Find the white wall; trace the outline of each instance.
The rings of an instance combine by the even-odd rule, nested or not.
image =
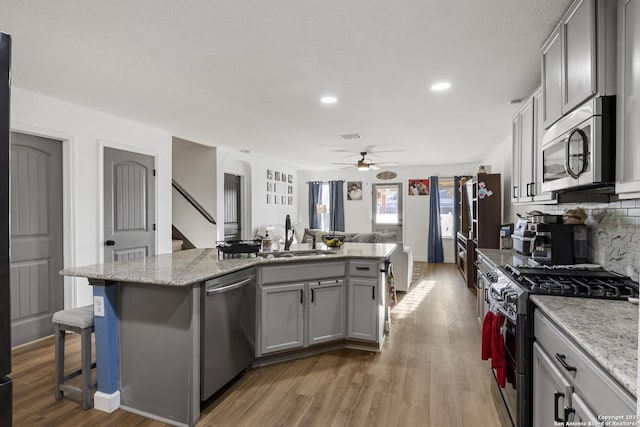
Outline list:
[[[297,202],[298,194],[296,184],[299,180],[297,172],[291,165],[252,154],[247,154],[225,147],[219,147],[217,151],[217,164],[218,212],[224,212],[224,172],[242,176],[243,188],[247,215],[242,238],[246,239],[253,238],[257,229],[262,226],[277,225],[284,227],[285,217],[289,213],[293,223],[300,222],[297,211]],[[266,200],[267,190],[267,169],[282,172],[288,175],[293,175],[293,205],[267,204]],[[223,227],[218,228],[218,240],[223,239]],[[219,224],[223,224],[224,218],[216,218]]]
[[[171,252],[171,135],[166,131],[21,89],[14,86],[12,90],[11,108],[12,130],[63,140],[64,229],[65,247],[64,267],[69,267],[101,263],[103,259],[103,241],[102,207],[103,203],[102,156],[103,147],[107,146],[155,156],[157,173],[156,186],[156,220],[157,228],[156,253]],[[92,292],[85,279],[75,279],[65,278],[65,307],[91,304]]]
[[[380,180],[376,178],[377,171],[359,171],[355,169],[341,169],[330,171],[299,171],[297,189],[298,195],[298,217],[302,219],[303,225],[307,228],[309,223],[308,212],[308,188],[306,181],[325,180],[363,181],[363,198],[359,201],[353,201],[345,200],[345,230],[349,232],[370,232],[372,228],[372,183],[402,183],[403,195],[403,241],[405,245],[412,247],[414,260],[419,261],[427,261],[428,224],[429,216],[429,196],[408,196],[408,179],[425,179],[431,176],[448,177],[459,175],[473,174],[477,169],[478,164],[459,164],[457,165],[395,167],[390,169],[399,174],[395,179],[386,181]],[[454,262],[453,245],[453,239],[444,239],[443,248],[445,255],[445,262]]]
[[[208,212],[216,219],[216,225],[210,223],[176,190],[172,189],[172,214],[173,224],[195,247],[200,248],[214,247],[217,239],[217,230],[225,225],[218,220],[217,203],[217,191],[216,148],[203,145],[177,138],[173,138],[172,151],[172,164],[173,178],[181,186]]]

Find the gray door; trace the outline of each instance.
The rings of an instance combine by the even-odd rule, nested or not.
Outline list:
[[[224,173],[224,239],[225,241],[241,239],[241,180],[240,176]]]
[[[154,157],[110,148],[104,148],[104,241],[105,247],[104,256],[105,262],[138,258],[155,255],[155,197],[154,174]]]
[[[62,160],[62,141],[11,132],[11,308],[12,330],[12,346],[22,344],[52,334],[53,330],[51,319],[52,313],[63,308],[64,291],[63,279],[57,272],[63,268]]]
[[[396,233],[398,243],[403,241],[402,224],[402,183],[386,183],[384,184],[373,184],[372,189],[373,193],[372,198],[372,215],[373,221],[372,232]]]

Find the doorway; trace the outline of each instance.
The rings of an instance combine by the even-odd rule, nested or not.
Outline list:
[[[373,193],[372,198],[372,215],[373,221],[372,232],[396,233],[397,242],[403,242],[402,223],[402,183],[386,183],[384,184],[373,184],[372,189]]]
[[[241,176],[225,173],[224,176],[224,241],[235,240],[240,240],[242,233],[242,223],[241,219],[242,215],[241,196]]]
[[[63,184],[62,161],[62,141],[21,133],[11,132],[11,168],[10,172],[11,184],[11,257],[10,272],[12,339],[12,347],[53,334],[51,319],[53,313],[64,308],[64,293],[63,278],[58,273],[63,267]]]
[[[137,153],[104,147],[104,262],[141,258],[155,254],[155,182],[154,157]]]

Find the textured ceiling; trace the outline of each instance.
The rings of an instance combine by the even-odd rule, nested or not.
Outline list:
[[[516,108],[508,101],[529,95],[540,82],[539,48],[568,5],[570,0],[417,0],[395,1],[363,0],[310,2],[302,0],[244,1],[109,0],[100,2],[81,0],[0,0],[0,30],[10,33],[14,38],[13,81],[16,86],[169,130],[176,136],[204,144],[244,149],[295,164],[301,169],[330,168],[330,163],[345,161],[344,153],[331,152],[332,147],[357,151],[371,145],[377,150],[405,150],[376,157],[375,161],[397,161],[404,165],[478,162],[510,133],[510,119]],[[454,86],[446,93],[434,93],[427,88],[437,80],[450,80]],[[340,99],[333,107],[319,104],[319,96],[332,93]],[[364,138],[345,142],[338,135],[358,132]],[[346,158],[355,162],[358,155]]]

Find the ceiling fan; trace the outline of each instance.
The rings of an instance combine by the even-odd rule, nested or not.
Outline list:
[[[362,157],[355,163],[331,163],[337,165],[349,165],[349,167],[355,166],[359,171],[365,171],[370,169],[377,170],[381,169],[377,166],[384,166],[397,165],[399,162],[393,162],[375,163],[365,157],[369,154],[365,151],[359,152]]]

